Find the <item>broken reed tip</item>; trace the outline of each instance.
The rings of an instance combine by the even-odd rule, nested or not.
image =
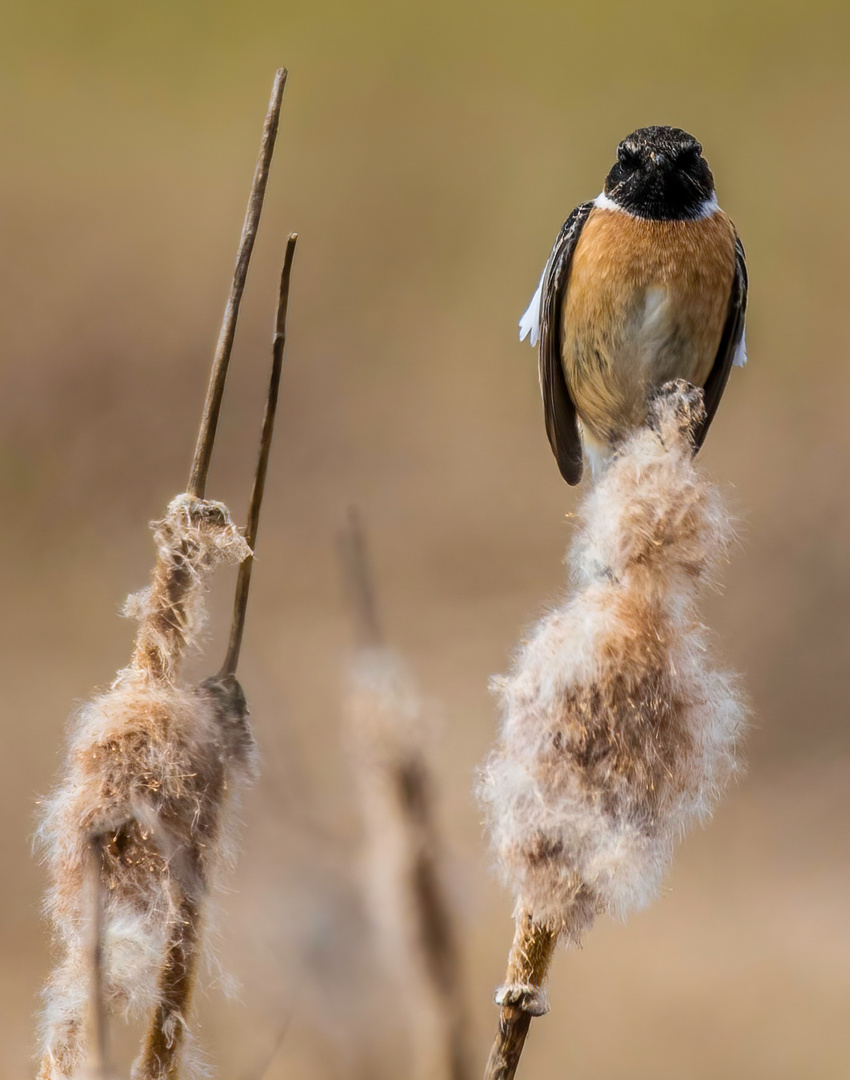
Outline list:
[[[275,343],[280,336],[285,340],[285,333],[292,264],[298,237],[297,232],[291,232],[288,237],[280,280],[276,321],[275,328]]]

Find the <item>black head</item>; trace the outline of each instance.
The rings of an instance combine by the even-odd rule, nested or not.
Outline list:
[[[638,129],[619,144],[617,161],[605,180],[604,194],[624,209],[640,217],[665,220],[692,218],[699,215],[706,203],[714,194],[714,182],[710,168],[703,157],[701,144],[682,129],[659,126]]]

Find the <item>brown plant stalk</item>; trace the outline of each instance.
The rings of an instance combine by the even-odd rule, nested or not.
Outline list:
[[[398,654],[383,643],[360,521],[353,510],[339,546],[347,589],[354,614],[358,647],[351,666],[345,701],[347,732],[354,762],[367,841],[366,878],[368,901],[386,958],[404,994],[412,1032],[413,1074],[423,1080],[465,1080],[469,1077],[466,1017],[457,931],[441,874],[441,845],[436,822],[434,785],[427,750],[428,733],[421,700]]]
[[[479,792],[498,865],[516,900],[516,933],[505,983],[496,994],[501,1019],[484,1080],[513,1078],[532,1017],[546,1011],[544,983],[556,941],[577,944],[601,912],[621,916],[655,898],[678,839],[694,821],[706,821],[717,798],[737,767],[736,748],[747,717],[732,676],[717,670],[697,608],[700,593],[727,552],[732,528],[718,493],[693,467],[693,436],[705,416],[701,391],[681,381],[664,385],[650,404],[649,425],[631,435],[585,500],[571,554],[574,591],[533,629],[508,675],[493,682],[502,707],[501,737],[482,769]]]

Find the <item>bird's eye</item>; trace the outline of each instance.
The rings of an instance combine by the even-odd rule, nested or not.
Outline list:
[[[638,155],[635,150],[622,143],[617,150],[619,163],[624,167],[628,169],[633,169],[637,167],[639,163]]]

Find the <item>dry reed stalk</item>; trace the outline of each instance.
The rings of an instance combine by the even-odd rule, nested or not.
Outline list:
[[[586,500],[571,555],[574,592],[535,627],[508,675],[493,682],[502,707],[501,738],[482,769],[479,792],[500,870],[515,896],[517,929],[506,981],[495,997],[501,1008],[500,1027],[484,1077],[508,1080],[514,1075],[531,1017],[546,1011],[544,982],[556,940],[576,944],[601,912],[622,916],[656,896],[677,840],[694,821],[707,819],[718,795],[736,769],[736,746],[747,718],[732,676],[715,670],[706,631],[696,616],[699,593],[728,549],[732,528],[718,494],[693,468],[693,435],[704,415],[701,392],[679,380],[665,385],[651,403],[649,425],[630,436]]]
[[[383,643],[360,525],[353,511],[341,547],[345,577],[354,612],[359,646],[350,667],[345,699],[346,722],[367,838],[366,878],[369,894],[369,907],[386,956],[405,994],[412,1030],[414,1073],[421,1080],[466,1080],[469,1076],[466,1022],[457,934],[441,875],[441,849],[435,817],[435,798],[427,750],[428,735],[422,701],[398,654]]]
[[[85,993],[87,964],[84,878],[91,836],[98,838],[100,890],[105,895],[97,963],[98,997],[106,1011],[129,1015],[152,1011],[146,1042],[132,1072],[135,1080],[172,1080],[187,1066],[187,1022],[204,934],[204,900],[230,850],[228,804],[255,775],[257,756],[244,695],[235,675],[247,601],[250,566],[240,572],[230,646],[223,671],[192,689],[177,685],[186,650],[197,645],[204,618],[203,596],[210,573],[221,564],[246,562],[253,550],[233,524],[225,505],[202,499],[240,299],[266,181],[285,74],[277,74],[234,279],[210,382],[189,491],[173,500],[164,519],[153,526],[158,556],[150,587],[128,601],[126,613],[140,620],[132,660],[108,690],[87,703],[72,720],[65,775],[44,808],[39,832],[51,878],[46,904],[62,956],[45,990],[44,1045],[39,1080],[65,1080],[76,1074],[86,1057]],[[295,236],[287,247],[274,340],[272,374],[249,518],[251,539],[256,537],[282,364],[286,302]]]
[[[292,265],[298,234],[292,233],[288,238],[280,282],[272,352],[273,358],[258,457],[245,534],[250,553],[241,563],[238,575],[229,643],[224,663],[219,674],[221,678],[234,675],[238,664],[245,624],[248,597],[253,567],[253,554],[258,534],[260,514],[275,422],[286,337],[286,322]]]

